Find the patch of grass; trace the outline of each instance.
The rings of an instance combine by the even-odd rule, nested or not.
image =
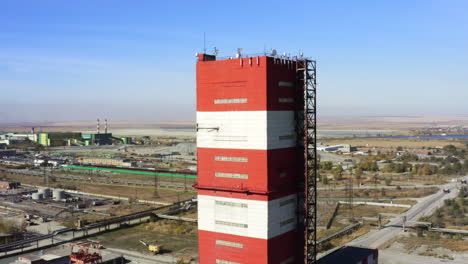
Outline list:
[[[138,241],[142,240],[148,243],[159,244],[163,246],[163,252],[170,253],[175,253],[182,252],[185,254],[196,253],[198,244],[197,235],[197,228],[196,224],[166,220],[162,220],[153,223],[149,223],[106,233],[97,237],[97,238],[104,246],[109,247],[119,248],[127,250],[135,250],[148,255],[149,253],[146,247]]]
[[[369,224],[365,224],[360,227],[351,233],[347,234],[331,240],[325,243],[318,248],[319,252],[322,252],[332,248],[335,247],[341,246],[367,233],[370,231],[371,227]],[[332,228],[334,229],[326,230],[328,232],[319,232],[321,238],[325,233],[329,235],[340,230],[341,228],[336,228],[338,229]],[[323,230],[318,230],[321,231]]]
[[[338,211],[338,215],[339,215],[347,217],[377,217],[378,213],[383,213],[400,214],[406,211],[409,208],[397,207],[376,206],[366,205],[353,205],[352,210],[346,205],[341,205]]]

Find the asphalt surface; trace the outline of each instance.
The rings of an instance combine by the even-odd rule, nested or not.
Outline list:
[[[450,183],[445,185],[439,186],[441,189],[435,194],[420,199],[418,203],[394,220],[390,222],[381,229],[375,232],[371,232],[366,235],[351,241],[348,245],[372,248],[378,248],[382,246],[387,242],[402,232],[403,216],[406,216],[406,222],[417,221],[423,216],[431,215],[435,210],[443,205],[445,200],[454,198],[458,193],[457,183]],[[444,193],[442,189],[449,189],[451,193]],[[463,178],[467,179],[468,175]]]

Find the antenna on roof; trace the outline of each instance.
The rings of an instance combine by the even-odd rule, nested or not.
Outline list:
[[[203,49],[205,55],[206,53],[206,34],[204,31],[203,36]]]
[[[242,56],[242,48],[239,48],[237,49],[236,58],[241,58]]]
[[[214,48],[214,55],[217,56],[219,55],[219,51],[215,46]]]
[[[276,49],[271,49],[271,51],[270,55],[273,56],[273,57],[277,55],[277,53]]]
[[[105,119],[105,134],[107,134],[108,127],[107,124],[107,119]]]

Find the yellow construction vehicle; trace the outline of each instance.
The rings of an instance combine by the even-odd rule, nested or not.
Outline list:
[[[155,255],[160,253],[162,249],[162,246],[157,244],[150,244],[145,242],[141,240],[138,241],[148,248],[149,251]]]

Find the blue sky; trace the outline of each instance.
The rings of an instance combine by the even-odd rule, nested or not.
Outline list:
[[[209,50],[217,46],[223,55],[233,55],[238,47],[242,47],[245,53],[255,53],[274,48],[281,52],[296,54],[300,51],[318,60],[319,109],[320,115],[468,115],[468,2],[463,0],[417,1],[172,1],[50,1],[2,0],[0,4],[0,110],[0,122],[72,120],[93,120],[97,117],[121,120],[189,121],[194,119],[195,99],[195,53],[203,50],[203,32],[206,32],[206,45]]]

